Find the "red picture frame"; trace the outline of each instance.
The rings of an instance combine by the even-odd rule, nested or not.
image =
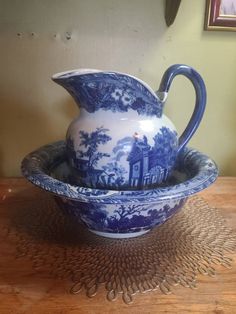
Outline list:
[[[219,30],[236,31],[236,0],[207,0],[206,3],[205,25],[205,30]]]

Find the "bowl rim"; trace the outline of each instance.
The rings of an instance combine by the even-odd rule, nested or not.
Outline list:
[[[50,170],[56,165],[65,161],[65,152],[66,146],[65,141],[58,141],[43,146],[25,156],[21,164],[21,169],[23,176],[35,185],[55,195],[82,202],[99,203],[115,203],[133,203],[140,202],[144,203],[155,202],[160,202],[166,200],[178,199],[185,198],[198,192],[206,188],[215,181],[218,175],[218,168],[214,161],[206,155],[193,148],[185,147],[178,156],[178,162],[186,171],[190,171],[191,167],[195,167],[196,174],[192,177],[183,182],[167,187],[160,187],[142,190],[104,190],[78,186],[63,182],[49,175]]]

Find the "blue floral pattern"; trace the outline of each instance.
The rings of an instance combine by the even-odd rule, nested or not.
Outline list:
[[[69,77],[69,73],[66,77],[53,78],[56,82],[66,88],[75,100],[83,108],[92,113],[100,109],[105,110],[110,110],[114,112],[126,112],[129,110],[133,110],[137,111],[139,115],[154,116],[161,117],[163,108],[163,104],[156,94],[142,82],[131,76],[115,72],[99,72],[95,73],[88,73]]]

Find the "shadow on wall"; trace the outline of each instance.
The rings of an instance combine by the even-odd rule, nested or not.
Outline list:
[[[219,168],[220,172],[220,175],[231,176],[235,176],[236,160],[236,154],[234,155],[233,155],[227,160],[227,164],[226,161],[223,166]]]

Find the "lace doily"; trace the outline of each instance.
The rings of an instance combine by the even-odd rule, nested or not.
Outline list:
[[[158,289],[165,294],[171,293],[175,284],[190,288],[196,288],[198,274],[203,274],[211,276],[215,275],[214,264],[220,264],[226,267],[230,267],[232,261],[229,255],[236,249],[236,233],[227,226],[219,211],[211,207],[202,199],[194,197],[189,200],[181,211],[161,226],[140,237],[129,239],[116,240],[99,237],[89,232],[81,225],[74,222],[72,218],[62,213],[51,198],[46,197],[33,202],[24,202],[22,209],[11,213],[9,221],[8,236],[14,238],[18,257],[31,258],[34,269],[43,269],[51,273],[55,277],[71,280],[71,293],[76,294],[84,291],[88,297],[94,297],[99,289],[103,289],[108,300],[112,301],[121,296],[124,302],[128,304],[132,302],[135,295]]]

